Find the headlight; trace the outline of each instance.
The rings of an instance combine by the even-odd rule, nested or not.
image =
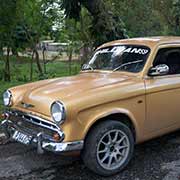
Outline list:
[[[3,101],[5,106],[11,106],[12,104],[12,93],[8,90],[4,92],[3,95]]]
[[[63,123],[65,119],[65,115],[66,117],[65,112],[65,108],[63,104],[61,102],[57,101],[55,102],[51,105],[51,115],[54,121],[59,125]]]

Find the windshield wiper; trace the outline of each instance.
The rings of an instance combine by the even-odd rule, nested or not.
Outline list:
[[[130,62],[122,64],[113,70],[113,72],[114,72],[125,66],[138,63],[143,62],[143,60],[136,60],[138,61]]]

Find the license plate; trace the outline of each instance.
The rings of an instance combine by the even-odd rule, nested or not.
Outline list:
[[[22,133],[23,132],[15,131],[12,137],[15,141],[22,143],[26,145],[30,144],[32,137],[24,134]]]

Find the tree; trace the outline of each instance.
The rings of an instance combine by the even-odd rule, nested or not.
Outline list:
[[[59,9],[58,0],[53,0],[55,1],[49,0],[31,0],[25,1],[27,0],[22,0],[20,1],[24,1],[24,6],[22,9],[24,15],[21,24],[24,28],[28,44],[32,50],[33,54],[35,58],[40,76],[41,77],[43,77],[43,73],[44,73],[40,63],[39,54],[37,48],[37,44],[39,44],[40,40],[48,37],[52,37],[53,35],[53,28],[58,25],[58,23],[60,20],[62,14],[60,12],[59,14]],[[45,64],[46,64],[44,61],[44,71],[46,71]]]
[[[180,0],[174,0],[173,3],[173,13],[175,21],[174,19],[175,34],[177,35],[180,35]]]
[[[3,47],[7,47],[7,56],[5,66],[5,80],[10,81],[10,66],[9,62],[10,50],[13,54],[18,55],[18,50],[24,50],[28,47],[32,50],[33,58],[35,57],[36,62],[40,77],[42,77],[44,73],[40,63],[39,54],[37,49],[37,45],[43,37],[51,37],[53,31],[53,27],[59,20],[59,8],[56,2],[57,0],[51,1],[53,0],[27,0],[29,1],[23,0],[1,0],[0,13],[0,50],[2,51]],[[32,68],[32,63],[31,66]]]
[[[166,19],[159,10],[163,10],[162,6],[160,9],[161,0],[125,0],[121,1],[117,0],[106,0],[106,3],[109,3],[109,6],[111,6],[116,16],[120,16],[126,27],[127,32],[130,37],[136,37],[151,36],[162,35],[166,34],[167,26]],[[167,15],[167,10],[166,13]]]
[[[13,31],[16,25],[17,17],[16,4],[17,4],[16,0],[1,0],[0,3],[1,3],[0,10],[0,43],[1,51],[4,46],[7,47],[6,58],[5,62],[4,75],[4,79],[5,81],[9,81],[11,80],[10,75],[10,61],[9,63],[10,49],[14,46],[13,39]]]
[[[101,44],[108,41],[118,39],[126,38],[127,36],[122,20],[117,16],[114,16],[111,10],[111,7],[106,5],[103,0],[68,0],[70,1],[63,0],[62,2],[62,6],[65,10],[66,17],[69,18],[73,18],[77,20],[80,20],[80,16],[82,7],[85,7],[89,12],[93,18],[92,19],[92,24],[90,28],[91,36],[94,42],[94,46],[96,47]]]

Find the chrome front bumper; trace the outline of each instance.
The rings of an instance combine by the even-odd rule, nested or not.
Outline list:
[[[65,142],[63,142],[65,135],[61,130],[56,124],[47,121],[41,118],[34,116],[30,114],[26,114],[22,112],[16,111],[12,112],[12,111],[6,113],[6,119],[1,122],[0,127],[3,131],[8,140],[13,140],[12,138],[15,131],[19,131],[23,133],[32,137],[32,139],[29,145],[33,146],[37,148],[37,152],[40,154],[44,153],[44,151],[50,151],[56,153],[61,153],[65,152],[78,151],[82,150],[83,146],[83,141]],[[47,130],[54,132],[58,134],[60,138],[58,142],[49,137],[44,131],[48,131]],[[33,131],[33,129],[28,128],[25,129],[18,125],[22,123],[23,122],[27,122],[31,125],[35,126],[39,130]],[[15,119],[19,120],[18,124]]]

